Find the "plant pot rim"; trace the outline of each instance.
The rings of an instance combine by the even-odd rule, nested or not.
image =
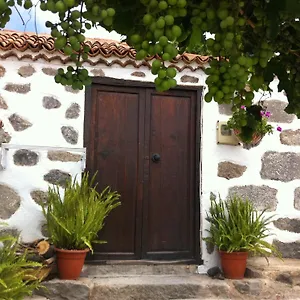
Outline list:
[[[67,253],[86,253],[90,251],[90,249],[89,248],[83,249],[64,249],[55,247],[55,251]]]
[[[240,250],[241,251],[236,251],[230,252],[222,250],[217,250],[221,253],[233,254],[248,253],[248,251],[244,251]]]

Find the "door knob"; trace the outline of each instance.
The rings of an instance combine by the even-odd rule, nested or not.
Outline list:
[[[154,153],[152,156],[152,161],[155,162],[159,162],[160,160],[160,155],[158,153]]]

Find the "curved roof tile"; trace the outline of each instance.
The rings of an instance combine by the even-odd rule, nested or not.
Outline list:
[[[7,52],[0,55],[0,57],[5,58],[11,56],[15,56],[19,59],[25,58],[30,58],[30,54],[26,50],[36,53],[44,50],[45,53],[38,55],[32,55],[31,58],[35,60],[42,58],[48,61],[51,61],[55,59],[60,59],[62,63],[67,63],[69,59],[63,52],[55,49],[54,44],[54,40],[50,35],[19,32],[7,30],[0,30],[0,52]],[[99,39],[87,39],[84,43],[90,47],[88,62],[93,65],[104,62],[108,65],[116,63],[124,67],[129,64],[138,67],[142,65],[150,66],[151,65],[147,62],[155,57],[147,57],[144,62],[135,60],[136,51],[125,43],[111,40]],[[184,53],[177,56],[171,63],[180,71],[186,68],[193,70],[201,68],[211,59],[207,56],[202,56],[188,53]],[[176,66],[176,64],[181,61],[185,64],[183,67]],[[114,58],[117,57],[117,59],[107,63],[107,58]],[[194,68],[190,66],[193,62],[198,65]],[[26,55],[15,52],[26,52]]]

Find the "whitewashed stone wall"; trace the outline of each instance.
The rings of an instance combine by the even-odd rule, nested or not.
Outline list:
[[[6,169],[0,172],[0,218],[8,223],[9,227],[21,231],[23,239],[28,241],[42,236],[41,227],[44,223],[39,202],[45,200],[48,182],[63,185],[63,180],[80,172],[82,154],[72,151],[72,148],[83,148],[84,91],[76,92],[69,88],[65,88],[55,83],[53,77],[57,68],[62,67],[58,61],[49,63],[41,60],[36,61],[24,60],[20,61],[15,58],[0,61],[0,118],[11,137],[10,143],[20,146],[15,149],[11,149],[7,152]],[[275,131],[273,135],[265,137],[259,146],[248,151],[240,146],[219,145],[216,140],[216,124],[218,120],[227,120],[229,111],[227,106],[219,106],[215,103],[203,104],[202,137],[201,159],[202,163],[201,186],[201,236],[204,236],[209,225],[205,220],[205,212],[209,207],[210,193],[219,194],[224,198],[231,192],[237,192],[250,197],[259,208],[268,206],[270,214],[276,213],[276,221],[273,226],[273,231],[276,235],[276,243],[286,256],[300,258],[300,132],[300,121],[293,116],[284,113],[283,109],[286,104],[286,98],[283,93],[278,93],[274,82],[275,91],[266,102],[272,114],[271,120],[275,126],[280,125],[283,129],[282,134]],[[153,81],[154,77],[147,67],[134,68],[130,66],[123,68],[117,65],[108,66],[99,65],[95,67],[86,66],[94,76],[105,76],[128,80]],[[185,69],[176,78],[181,85],[205,85],[205,74],[200,70],[195,72]],[[202,257],[207,268],[217,263],[217,255],[202,241]],[[62,147],[70,148],[68,152],[56,150],[36,148],[32,146]],[[257,100],[262,95],[257,94]]]

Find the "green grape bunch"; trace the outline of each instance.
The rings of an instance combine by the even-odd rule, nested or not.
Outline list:
[[[136,50],[136,59],[151,61],[151,72],[155,77],[155,87],[161,92],[169,90],[177,85],[176,77],[177,71],[174,65],[179,54],[190,51],[195,54],[210,56],[210,63],[204,70],[208,89],[204,101],[231,104],[233,112],[243,105],[248,107],[252,105],[255,91],[268,90],[270,82],[276,77],[280,80],[279,89],[286,92],[289,102],[286,111],[300,116],[300,60],[300,27],[299,23],[300,3],[294,2],[292,6],[287,5],[288,0],[276,0],[272,1],[244,0],[222,0],[218,1],[202,0],[82,0],[41,0],[35,3],[30,0],[0,0],[0,27],[4,28],[9,20],[14,7],[21,6],[25,9],[32,9],[38,5],[41,10],[50,12],[58,16],[58,22],[45,21],[54,40],[54,47],[69,58],[72,64],[65,69],[59,69],[55,79],[57,83],[70,86],[74,89],[82,89],[92,82],[84,64],[88,59],[90,50],[85,37],[86,31],[100,26],[110,31],[115,30],[124,37],[128,45]],[[273,12],[276,5],[276,14]]]

